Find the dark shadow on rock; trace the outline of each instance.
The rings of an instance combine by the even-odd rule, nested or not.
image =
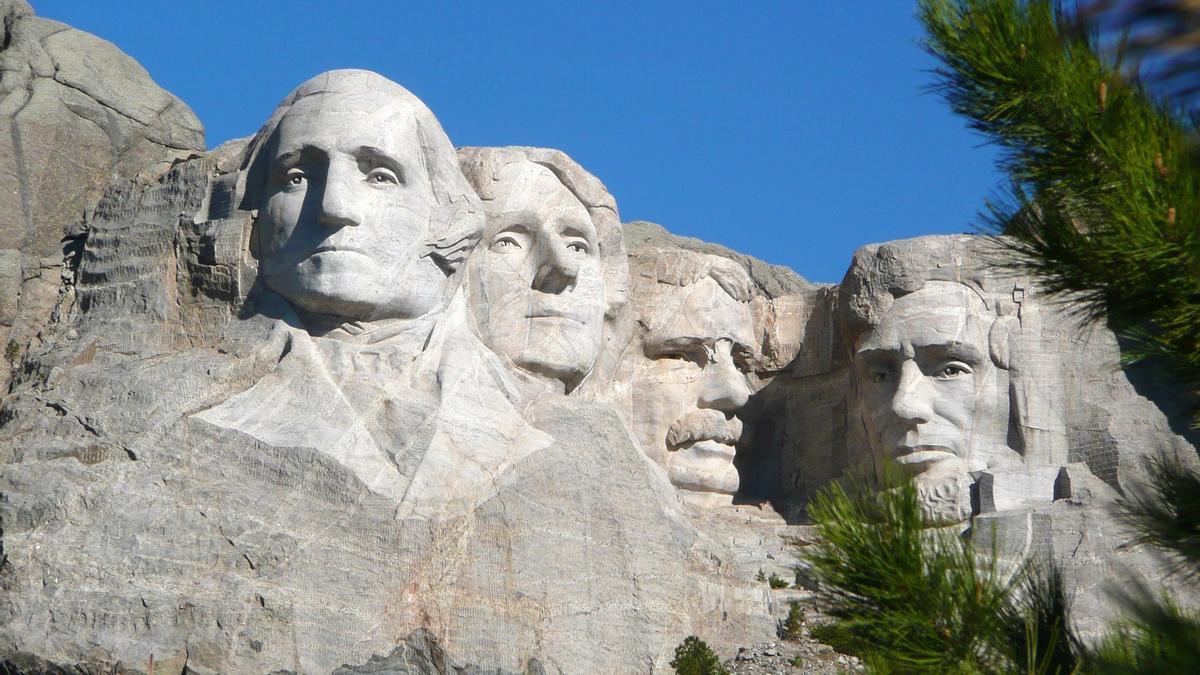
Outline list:
[[[1126,377],[1137,393],[1149,400],[1166,416],[1172,432],[1182,437],[1193,446],[1200,447],[1200,430],[1192,426],[1192,416],[1200,406],[1200,399],[1193,392],[1192,388],[1171,375],[1168,368],[1152,359],[1147,359],[1123,368]],[[1129,340],[1122,338],[1118,333],[1118,344],[1123,354],[1128,352],[1131,347]]]
[[[511,671],[500,668],[488,668],[473,664],[459,665],[447,656],[436,637],[423,628],[410,633],[403,643],[384,656],[374,655],[364,665],[345,665],[333,671],[333,675],[538,675],[546,675],[546,671],[537,659],[530,659],[523,671]]]

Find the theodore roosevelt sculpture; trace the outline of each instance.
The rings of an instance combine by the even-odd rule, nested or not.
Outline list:
[[[537,382],[557,393],[571,392],[596,364],[606,333],[606,322],[626,300],[628,289],[628,266],[616,204],[601,182],[560,151],[534,148],[466,148],[459,151],[463,171],[481,198],[488,222],[482,241],[468,261],[467,299],[480,337],[521,380]]]
[[[631,256],[632,310],[637,323],[632,343],[625,353],[619,377],[628,378],[628,387],[622,407],[634,435],[647,455],[663,467],[684,500],[701,505],[729,503],[740,484],[733,460],[743,424],[735,415],[750,397],[749,363],[758,349],[749,302],[753,296],[753,285],[743,267],[725,258],[688,251],[648,249]]]

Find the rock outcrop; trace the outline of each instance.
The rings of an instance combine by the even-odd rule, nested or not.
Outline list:
[[[82,222],[114,178],[133,178],[140,173],[160,171],[173,161],[205,151],[203,127],[186,105],[157,86],[141,66],[108,42],[55,21],[38,18],[24,0],[0,1],[0,165],[6,168],[0,175],[0,344],[7,345],[7,362],[12,363],[33,342],[50,314],[63,280],[64,257],[78,256]],[[7,367],[0,375],[0,388],[8,385]]]
[[[682,638],[697,633],[729,658],[739,645],[769,644],[788,601],[803,600],[803,590],[774,591],[753,579],[760,570],[787,578],[796,564],[806,501],[827,482],[890,457],[917,473],[932,522],[960,527],[985,549],[995,540],[1007,563],[1051,559],[1067,571],[1082,629],[1094,633],[1111,613],[1100,586],[1124,571],[1155,582],[1163,572],[1144,548],[1130,547],[1106,510],[1116,495],[1143,480],[1146,459],[1164,454],[1194,461],[1196,452],[1171,418],[1118,368],[1120,345],[1103,325],[1079,325],[1030,280],[999,271],[992,241],[975,237],[926,237],[864,247],[839,286],[810,284],[794,272],[639,221],[621,224],[615,199],[598,179],[561,152],[546,148],[454,148],[428,107],[374,72],[333,70],[303,84],[282,102],[258,135],[205,151],[199,122],[116,48],[7,2],[4,17],[0,158],[11,168],[0,227],[0,323],[13,367],[0,412],[0,669],[35,672],[280,672],[513,673],[662,672]]]

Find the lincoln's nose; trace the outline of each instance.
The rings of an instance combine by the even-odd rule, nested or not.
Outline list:
[[[933,417],[930,386],[917,364],[912,360],[906,360],[901,365],[897,389],[892,401],[892,412],[899,418],[913,425],[928,423]]]

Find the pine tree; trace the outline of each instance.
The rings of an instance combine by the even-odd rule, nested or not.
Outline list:
[[[694,635],[688,637],[676,648],[674,657],[670,664],[678,675],[728,675],[728,671],[721,664],[719,659],[706,642]]]
[[[1015,255],[1001,262],[1038,276],[1049,291],[1070,296],[1088,318],[1103,319],[1138,345],[1133,357],[1154,356],[1195,393],[1200,389],[1200,150],[1196,128],[1179,102],[1155,102],[1133,75],[1101,55],[1095,43],[1096,29],[1051,0],[919,0],[919,15],[928,33],[927,47],[941,62],[937,86],[955,111],[1002,149],[1002,165],[1011,178],[1012,200],[989,205],[987,221]],[[821,597],[834,621],[820,637],[860,656],[879,672],[1171,673],[1192,671],[1200,660],[1200,616],[1168,602],[1157,590],[1132,584],[1124,593],[1125,616],[1099,646],[1087,648],[1071,635],[1062,581],[1056,571],[1025,567],[1008,583],[996,574],[996,556],[975,552],[963,540],[924,529],[914,487],[892,478],[882,493],[829,485],[808,510],[823,539],[806,554]],[[1200,579],[1200,474],[1160,459],[1146,488],[1132,491],[1118,503],[1123,517],[1144,542],[1165,551],[1186,583]],[[1191,27],[1157,24],[1163,35],[1192,35],[1189,49],[1196,50],[1200,11],[1179,0],[1132,0],[1129,21],[1188,15],[1198,22]],[[1164,7],[1183,14],[1157,13]]]
[[[1067,627],[1066,604],[1056,576],[1040,577],[1032,567],[1022,569],[1010,582],[998,571],[995,551],[981,555],[955,531],[930,530],[925,524],[917,491],[912,482],[890,471],[879,493],[865,479],[825,487],[808,507],[820,540],[804,553],[817,584],[817,596],[834,622],[813,631],[813,635],[846,652],[857,655],[878,672],[995,672],[1070,673],[1079,664]]]
[[[1104,318],[1135,345],[1129,357],[1156,357],[1193,394],[1200,392],[1200,168],[1196,127],[1168,107],[1152,100],[1138,81],[1099,56],[1091,29],[1079,27],[1057,2],[1045,0],[919,0],[919,15],[928,32],[927,49],[941,61],[936,87],[955,111],[1002,149],[1002,166],[1011,178],[1012,200],[989,205],[988,224],[1002,234],[1014,255],[1008,262],[1039,277],[1051,293],[1068,294],[1087,318]]]

